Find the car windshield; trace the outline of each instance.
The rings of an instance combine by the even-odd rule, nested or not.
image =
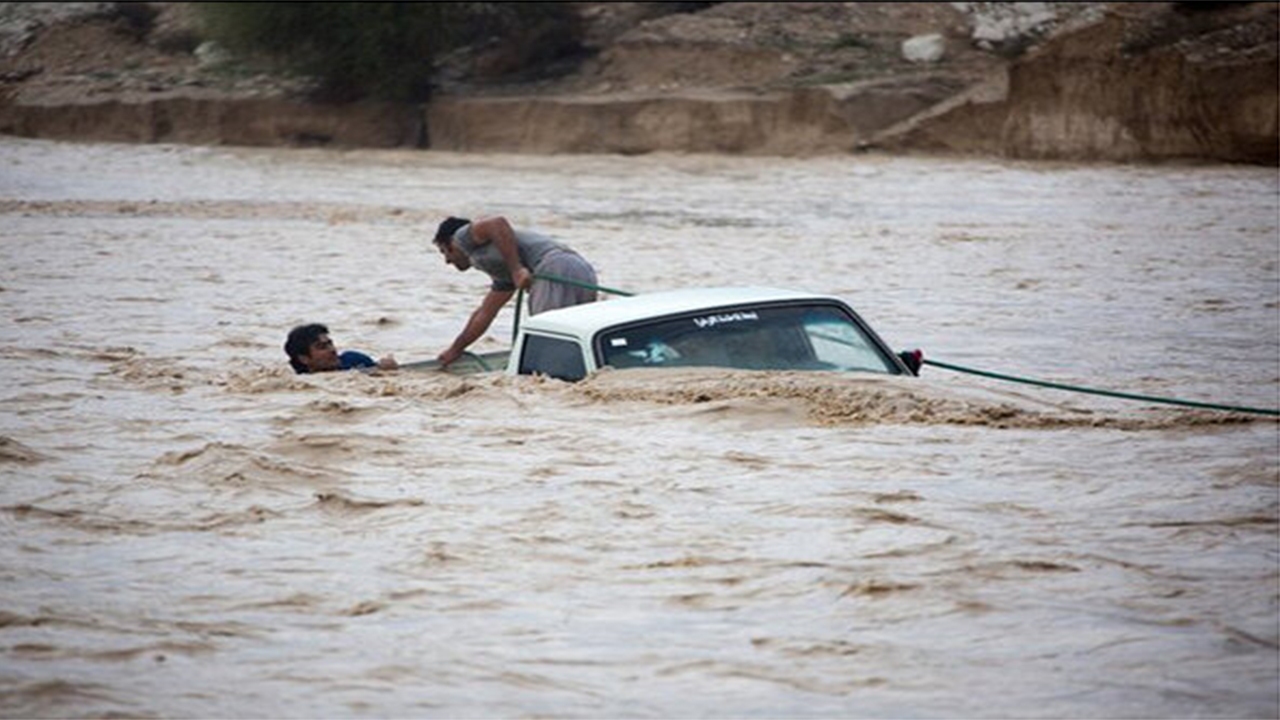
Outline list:
[[[607,331],[598,336],[597,348],[602,364],[617,368],[703,366],[766,370],[854,370],[896,374],[901,371],[872,338],[844,308],[833,304],[803,304],[799,305],[753,306],[682,315],[635,324]]]

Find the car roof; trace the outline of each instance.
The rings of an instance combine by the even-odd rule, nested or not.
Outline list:
[[[718,287],[669,290],[604,300],[541,313],[523,320],[523,329],[591,338],[602,329],[635,321],[703,310],[707,311],[754,303],[766,303],[807,300],[845,304],[836,297],[793,290],[764,287]]]

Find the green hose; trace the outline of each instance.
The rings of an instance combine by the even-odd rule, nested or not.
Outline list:
[[[555,283],[563,284],[606,293],[623,296],[632,296],[633,293],[596,285],[590,283],[548,274],[539,273],[534,274],[534,278]],[[521,315],[523,303],[524,290],[522,287],[517,293],[512,333],[512,345],[515,345],[521,321]]]
[[[534,274],[535,279],[540,279],[562,284],[623,296],[631,296],[635,293],[600,286],[585,282],[553,275],[541,273]]]
[[[511,345],[514,347],[518,336],[518,332],[521,320],[521,314],[524,296],[524,289],[520,288],[517,293],[514,314]]]
[[[492,369],[483,359],[480,355],[464,350],[463,355],[470,358],[479,365],[482,371],[487,372],[491,371]]]

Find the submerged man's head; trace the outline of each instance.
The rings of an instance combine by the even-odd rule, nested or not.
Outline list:
[[[339,355],[333,342],[330,338],[328,329],[324,324],[314,323],[295,327],[288,335],[284,349],[294,370],[299,374],[337,370],[340,365]]]

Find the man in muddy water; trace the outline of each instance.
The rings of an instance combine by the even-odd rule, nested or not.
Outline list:
[[[472,221],[464,218],[450,217],[440,223],[433,241],[446,262],[463,272],[474,266],[488,274],[492,280],[490,288],[451,346],[437,356],[441,366],[446,367],[463,354],[469,346],[484,334],[500,310],[518,289],[529,290],[530,314],[595,301],[597,277],[593,266],[569,247],[541,234],[526,230],[515,230],[503,216],[493,216]],[[548,278],[561,278],[577,284],[561,282]]]
[[[292,329],[287,337],[284,349],[295,372],[301,374],[364,368],[393,369],[398,367],[397,361],[389,355],[376,361],[366,354],[353,350],[346,350],[339,353],[329,334],[328,328],[324,324],[313,323],[298,326]]]

